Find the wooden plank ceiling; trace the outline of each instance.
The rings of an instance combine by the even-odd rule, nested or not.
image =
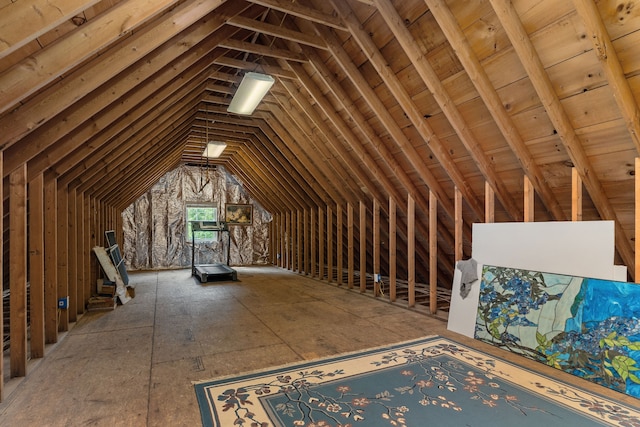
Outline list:
[[[485,190],[495,194],[495,221],[522,221],[525,217],[525,187],[535,190],[535,220],[571,220],[573,169],[584,185],[582,218],[616,220],[618,261],[634,269],[634,161],[640,147],[638,102],[640,87],[640,1],[586,0],[248,0],[24,0],[0,1],[0,135],[5,177],[27,162],[29,181],[41,174],[57,178],[57,183],[122,210],[149,189],[161,176],[181,163],[199,164],[206,139],[220,139],[230,144],[222,157],[210,163],[221,164],[241,179],[251,195],[273,214],[377,199],[385,212],[390,197],[397,203],[403,223],[409,194],[416,202],[419,257],[426,261],[430,191],[438,200],[439,268],[452,274],[456,187],[462,196],[466,255],[470,254],[470,223],[485,221]],[[275,76],[276,84],[252,117],[227,114],[226,107],[245,71],[260,71]]]

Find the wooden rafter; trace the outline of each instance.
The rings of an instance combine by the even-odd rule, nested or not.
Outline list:
[[[299,4],[284,0],[248,0],[251,2],[257,4],[295,16],[320,24],[341,30],[345,30],[344,26],[339,19],[334,16],[322,12],[316,9]]]
[[[635,97],[627,80],[610,37],[600,15],[597,4],[591,0],[573,0],[576,11],[585,23],[589,36],[594,48],[593,50],[602,66],[614,98],[622,114],[637,152],[640,153],[640,111]]]
[[[542,201],[552,214],[556,220],[565,220],[566,216],[553,192],[522,138],[512,119],[508,114],[497,92],[493,86],[486,72],[472,49],[449,8],[443,0],[425,0],[435,18],[450,44],[458,54],[457,56],[487,107],[523,170],[530,180]]]
[[[497,175],[493,166],[483,151],[476,137],[472,132],[459,110],[423,53],[418,50],[417,44],[404,24],[395,9],[388,0],[375,0],[375,4],[404,51],[411,60],[414,67],[434,97],[453,128],[485,178],[493,187],[497,196],[511,217],[517,220],[522,218],[520,210],[506,187]],[[373,44],[368,37],[361,36],[357,38],[364,52],[368,52],[370,61],[377,60],[384,64],[380,54],[372,55]],[[387,71],[380,73],[382,77],[389,76],[385,81],[392,91],[394,90],[391,81],[400,86],[393,73]],[[337,7],[344,19],[354,20],[353,14],[345,4]],[[469,186],[465,181],[451,179],[462,191]],[[469,204],[476,206],[474,197]],[[332,0],[336,6],[340,4],[337,0]],[[465,198],[469,197],[468,193],[464,192]],[[406,112],[409,106],[404,106]],[[355,29],[350,25],[351,31]],[[421,116],[418,112],[417,116]]]
[[[593,202],[603,219],[614,220],[617,238],[616,245],[620,255],[631,272],[635,270],[634,254],[630,244],[613,208],[602,187],[601,183],[597,177],[566,112],[553,88],[552,84],[533,45],[526,32],[512,4],[507,0],[490,0],[492,6],[511,43],[527,73],[549,117],[556,129],[564,147],[576,168]]]

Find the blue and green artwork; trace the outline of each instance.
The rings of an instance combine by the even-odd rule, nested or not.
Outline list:
[[[611,281],[493,266],[484,266],[476,321],[475,338],[626,394],[640,398],[640,286],[633,283]]]

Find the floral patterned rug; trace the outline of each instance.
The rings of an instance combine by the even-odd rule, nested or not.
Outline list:
[[[442,337],[433,336],[423,339],[337,357],[301,363],[254,373],[196,383],[195,388],[204,426],[242,426],[246,427],[293,426],[317,427],[340,426],[419,426],[432,425],[445,426],[574,426],[579,427],[609,425],[629,427],[640,426],[640,410],[615,401],[615,392],[602,388],[609,397],[595,394],[538,374]]]

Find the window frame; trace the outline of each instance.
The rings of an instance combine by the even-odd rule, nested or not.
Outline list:
[[[200,202],[186,202],[185,205],[184,215],[185,221],[185,240],[188,244],[195,240],[195,243],[209,243],[217,241],[219,239],[218,232],[216,231],[199,232],[195,235],[195,239],[192,239],[191,220],[189,217],[190,209],[206,208],[213,209],[213,219],[203,218],[192,219],[194,220],[211,221],[218,221],[218,207],[212,203]],[[210,237],[207,233],[211,233]],[[200,236],[208,236],[206,237],[198,237]]]

